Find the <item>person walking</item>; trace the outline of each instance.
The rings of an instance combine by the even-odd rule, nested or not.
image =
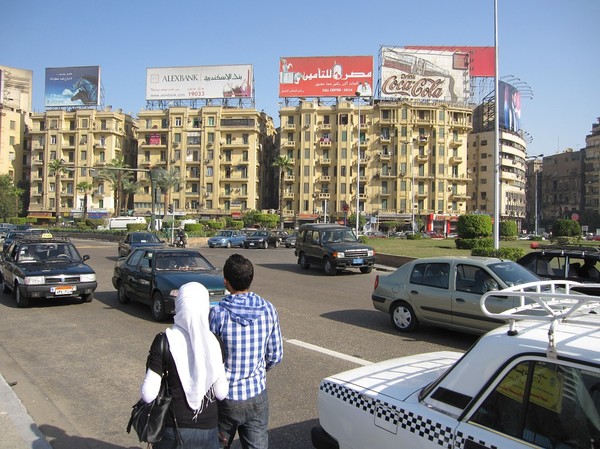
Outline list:
[[[249,291],[254,275],[253,263],[241,255],[233,254],[227,260],[223,269],[225,284],[230,293],[210,310],[210,327],[213,333],[222,340],[225,351],[225,368],[229,384],[229,390],[225,399],[219,401],[219,436],[222,448],[229,448],[237,431],[242,449],[268,449],[268,421],[269,415],[266,379],[266,372],[282,361],[283,353],[283,345],[278,315],[274,306],[269,302],[255,293]]]
[[[166,330],[169,352],[167,359],[168,386],[174,402],[173,412],[184,443],[177,447],[175,424],[170,413],[167,414],[165,430],[161,441],[153,445],[153,449],[196,448],[219,449],[219,444],[217,424],[218,420],[217,401],[226,397],[228,387],[221,346],[218,340],[209,329],[209,293],[203,285],[197,282],[190,282],[180,287],[175,303],[174,325]],[[143,400],[148,403],[157,397],[160,387],[163,368],[161,345],[164,334],[160,332],[155,338],[151,346],[147,362],[147,372],[141,389]]]

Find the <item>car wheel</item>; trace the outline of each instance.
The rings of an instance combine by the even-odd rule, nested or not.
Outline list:
[[[392,322],[396,329],[403,332],[411,332],[417,327],[418,323],[413,310],[410,305],[403,301],[399,301],[394,304],[390,312]]]
[[[268,242],[266,239],[263,244],[263,249],[268,249]]]
[[[280,242],[278,238],[276,241],[275,239],[275,248],[279,248],[280,244]]]
[[[3,276],[1,280],[2,282],[2,291],[5,293],[10,293],[11,291],[10,287],[8,286],[4,280]]]
[[[299,257],[299,263],[301,268],[306,270],[310,268],[310,264],[306,258],[305,254],[302,252]]]
[[[360,272],[364,274],[368,274],[368,273],[372,272],[373,267],[371,266],[367,266],[369,267],[362,267],[360,268]]]
[[[89,293],[91,294],[85,294],[81,296],[82,300],[84,303],[88,303],[92,302],[93,298],[93,293]]]
[[[127,294],[125,290],[125,288],[122,282],[119,282],[118,286],[118,290],[117,294],[119,303],[124,304],[130,303],[130,299]]]
[[[211,244],[207,245],[210,247],[208,248],[213,248],[213,245],[209,245]]]
[[[17,284],[16,286],[15,284],[14,291],[16,303],[18,308],[24,308],[29,307],[30,303],[30,298],[26,296],[23,296],[20,289]]]
[[[152,298],[151,309],[153,318],[157,321],[164,321],[166,318],[166,314],[164,301],[160,292],[154,292]]]
[[[334,276],[337,274],[337,270],[331,258],[327,257],[324,261],[324,271],[326,275],[330,276]]]
[[[226,245],[226,246],[228,249],[232,247],[230,246],[232,246],[230,241],[228,241]]]

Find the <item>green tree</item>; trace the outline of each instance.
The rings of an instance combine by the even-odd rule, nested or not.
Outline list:
[[[61,180],[62,174],[66,174],[67,170],[66,162],[62,159],[54,159],[48,164],[49,172],[50,176],[55,175],[55,218],[57,225],[60,220],[61,194]]]
[[[580,225],[577,221],[566,219],[556,219],[552,226],[552,231],[553,237],[581,237],[581,229]]]
[[[83,193],[84,197],[83,206],[83,220],[85,221],[88,217],[88,197],[93,188],[93,184],[87,181],[83,181],[78,183],[76,187],[79,191]]]
[[[130,201],[133,196],[139,191],[140,185],[134,180],[132,175],[130,176],[124,177],[122,186],[123,196],[124,201],[122,208],[126,208]]]
[[[113,159],[107,164],[106,168],[99,170],[98,176],[110,183],[113,191],[113,197],[115,208],[115,216],[121,216],[123,178],[131,175],[126,173],[126,169],[130,167],[125,162],[122,157]]]
[[[457,231],[460,238],[470,239],[484,237],[490,237],[492,234],[492,221],[490,216],[483,214],[466,214],[459,216],[457,223]]]
[[[354,228],[356,223],[356,215],[357,214],[353,213],[347,217],[347,225],[352,228]],[[361,214],[359,214],[359,231],[363,228],[367,221],[365,216]]]
[[[157,186],[160,188],[164,195],[164,200],[165,216],[167,213],[167,208],[170,203],[171,199],[171,190],[180,186],[181,182],[181,178],[179,170],[174,167],[170,167],[168,171],[162,168],[158,170],[157,175]]]
[[[278,168],[280,173],[279,174],[279,222],[280,228],[284,228],[283,213],[283,208],[284,186],[284,177],[287,171],[293,167],[294,165],[291,159],[286,155],[280,155],[273,163],[272,165]]]
[[[20,200],[19,198],[22,192],[19,188],[15,187],[11,176],[7,174],[3,175],[0,175],[0,215],[5,223],[7,222],[9,217],[16,217],[20,208]]]

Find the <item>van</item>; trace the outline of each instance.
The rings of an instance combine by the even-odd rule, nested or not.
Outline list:
[[[146,217],[128,217],[122,216],[124,217],[115,217],[109,219],[109,229],[113,230],[114,229],[127,229],[127,224],[146,224]]]

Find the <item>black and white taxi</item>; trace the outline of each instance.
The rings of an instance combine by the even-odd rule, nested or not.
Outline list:
[[[532,448],[579,449],[600,448],[600,315],[596,314],[600,298],[571,292],[582,285],[571,281],[541,281],[486,293],[481,300],[482,310],[489,316],[510,323],[487,333],[466,353],[437,352],[394,359],[331,376],[322,381],[318,393],[319,425],[312,430],[313,446],[318,449],[457,448],[461,449]],[[485,302],[499,296],[519,300],[520,306],[502,313],[490,313]]]

